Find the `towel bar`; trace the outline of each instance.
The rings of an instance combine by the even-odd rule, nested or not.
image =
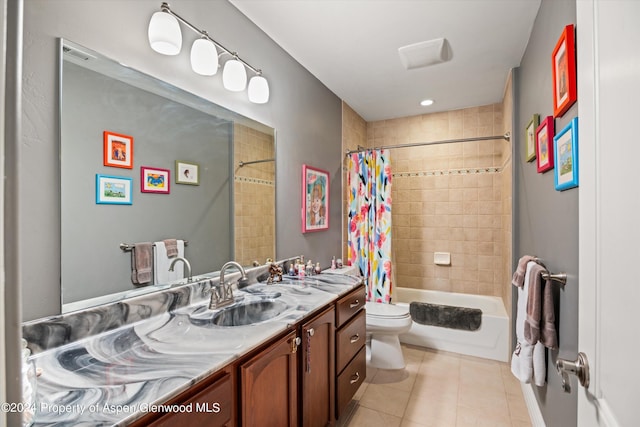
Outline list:
[[[546,280],[551,280],[563,284],[561,285],[566,285],[567,277],[566,273],[550,274],[552,273],[542,273],[542,278]]]
[[[125,243],[121,243],[119,246],[122,251],[127,252],[132,251],[135,245]],[[188,246],[188,241],[186,240],[184,240],[184,246]],[[155,244],[152,244],[152,246],[155,246]]]
[[[565,273],[550,274],[548,271],[541,274],[542,278],[546,280],[551,280],[559,283],[563,285],[563,286],[566,285],[567,279],[567,274]],[[539,257],[534,257],[534,261],[539,264],[546,269],[547,268]]]

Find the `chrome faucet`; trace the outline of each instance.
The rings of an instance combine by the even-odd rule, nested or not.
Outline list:
[[[179,261],[182,261],[184,264],[186,272],[187,282],[188,283],[192,282],[191,267],[189,261],[185,258],[181,257],[178,257],[174,258],[170,265],[169,270],[169,271],[173,272],[175,264]]]
[[[225,271],[230,267],[234,267],[240,271],[241,275],[241,280],[247,281],[246,273],[243,267],[238,263],[234,261],[229,261],[223,265],[220,271],[220,276],[219,285],[211,288],[211,298],[209,306],[210,309],[214,309],[233,303],[234,299],[231,284],[226,284],[224,277]]]

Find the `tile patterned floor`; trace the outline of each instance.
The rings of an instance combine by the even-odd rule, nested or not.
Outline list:
[[[338,422],[338,427],[511,427],[532,427],[519,383],[511,373],[508,364],[490,360],[409,346],[402,346],[407,366],[404,372],[368,369],[366,381],[358,391],[345,414]]]

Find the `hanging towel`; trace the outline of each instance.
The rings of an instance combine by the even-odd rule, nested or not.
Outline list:
[[[526,255],[521,257],[518,263],[517,268],[513,275],[512,282],[514,286],[522,287],[524,284],[524,278],[527,265],[530,261],[534,261],[536,257]]]
[[[165,239],[163,241],[165,245],[167,257],[169,258],[173,258],[178,256],[178,251],[177,240],[175,239]]]
[[[531,271],[538,264],[530,260],[526,266],[523,288],[517,287],[518,291],[518,295],[516,317],[516,329],[517,345],[512,355],[511,366],[511,370],[514,376],[524,383],[530,383],[533,381],[536,386],[542,386],[545,384],[546,372],[545,349],[542,343],[538,342],[533,345],[527,342],[524,336],[524,325],[526,318],[526,314],[529,286]]]
[[[133,284],[142,285],[149,283],[151,281],[152,261],[152,244],[149,242],[143,242],[141,243],[136,243],[131,251],[132,263],[132,270],[131,279]]]
[[[171,282],[185,278],[184,277],[184,264],[181,262],[176,263],[174,267],[174,271],[170,273],[169,268],[173,259],[167,256],[167,249],[164,241],[158,241],[154,243],[154,284],[162,284]],[[177,256],[184,257],[184,240],[177,240],[177,246],[178,252]]]
[[[540,340],[545,347],[553,349],[557,348],[557,335],[555,327],[555,315],[551,281],[542,279],[542,273],[547,272],[544,267],[537,265],[532,268],[529,280],[529,286],[527,303],[526,318],[524,326],[524,334],[525,338],[529,344],[535,344]]]

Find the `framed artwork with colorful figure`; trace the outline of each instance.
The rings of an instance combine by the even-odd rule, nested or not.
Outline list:
[[[104,166],[132,169],[133,167],[133,137],[108,131],[103,131],[103,152]]]
[[[302,233],[325,230],[329,229],[329,173],[323,170],[311,167],[303,164],[302,173]]]

